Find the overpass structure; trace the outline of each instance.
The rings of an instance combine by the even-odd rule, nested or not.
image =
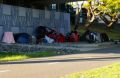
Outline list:
[[[52,4],[63,4],[69,2],[82,1],[84,1],[82,0],[0,0],[0,4],[1,3],[12,5],[21,6],[31,7],[29,8],[34,7],[39,7],[37,8],[42,7],[44,6],[44,7],[47,6],[48,6]],[[85,1],[87,0],[84,0]]]
[[[61,34],[65,34],[71,31],[70,22],[70,14],[68,13],[62,12],[64,11],[58,11],[60,10],[56,11],[46,10],[47,7],[49,10],[49,6],[51,6],[51,4],[57,4],[58,6],[62,6],[58,4],[65,4],[66,2],[79,1],[81,0],[0,0],[0,39],[1,41],[4,32],[10,32],[8,31],[15,33],[27,33],[31,35],[32,35],[36,34],[34,33],[35,29],[39,26],[44,26],[49,27],[54,29],[58,32],[63,33]]]

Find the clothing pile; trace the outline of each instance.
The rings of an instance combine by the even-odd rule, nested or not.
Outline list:
[[[105,33],[91,32],[93,31],[88,30],[86,31],[85,32],[81,37],[80,41],[86,41],[90,43],[101,42],[108,42],[109,40],[109,38],[107,34]]]
[[[80,37],[77,31],[72,31],[72,32],[67,34],[66,37],[67,42],[79,42],[80,38]]]
[[[36,28],[36,35],[37,43],[44,42],[50,43],[57,42],[59,43],[60,41],[60,43],[65,42],[65,36],[62,34],[48,27],[42,26],[40,26]],[[50,42],[47,40],[52,40],[52,42]]]

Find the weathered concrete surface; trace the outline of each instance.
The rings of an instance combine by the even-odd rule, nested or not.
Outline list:
[[[41,52],[42,51],[43,52],[48,51],[52,51],[59,52],[61,54],[70,54],[77,53],[81,51],[87,51],[99,49],[108,47],[109,45],[109,47],[113,45],[113,43],[109,43],[111,42],[107,43],[96,43],[92,44],[86,43],[60,43],[46,44],[40,44],[36,45],[32,44],[7,44],[1,43],[0,46],[0,52],[28,52],[26,53],[31,52]]]
[[[59,77],[64,76],[73,73],[82,71],[86,71],[87,70],[96,68],[108,65],[113,63],[120,62],[120,49],[118,45],[117,47],[102,49],[89,52],[88,53],[86,52],[79,54],[70,55],[58,56],[50,57],[40,58],[30,59],[22,61],[13,62],[3,63],[0,64],[0,78],[61,78]]]

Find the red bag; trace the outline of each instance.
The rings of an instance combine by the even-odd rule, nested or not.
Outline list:
[[[61,42],[61,43],[65,42],[65,36],[61,34],[59,34],[58,36],[57,34],[56,41],[57,42]]]
[[[79,41],[79,37],[78,33],[72,33],[70,36],[70,42],[78,42]]]
[[[55,40],[57,36],[56,34],[50,34],[47,36]]]

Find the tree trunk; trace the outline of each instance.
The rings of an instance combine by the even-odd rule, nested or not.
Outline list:
[[[101,14],[100,17],[104,22],[106,25],[106,26],[109,30],[117,23],[118,19],[117,17],[112,17],[110,16],[111,19],[109,20],[104,16],[106,15]]]
[[[96,18],[95,13],[94,15],[94,10],[92,6],[92,2],[91,1],[89,2],[90,6],[88,10],[88,17],[86,22],[85,27],[88,29],[92,23],[93,23]]]

